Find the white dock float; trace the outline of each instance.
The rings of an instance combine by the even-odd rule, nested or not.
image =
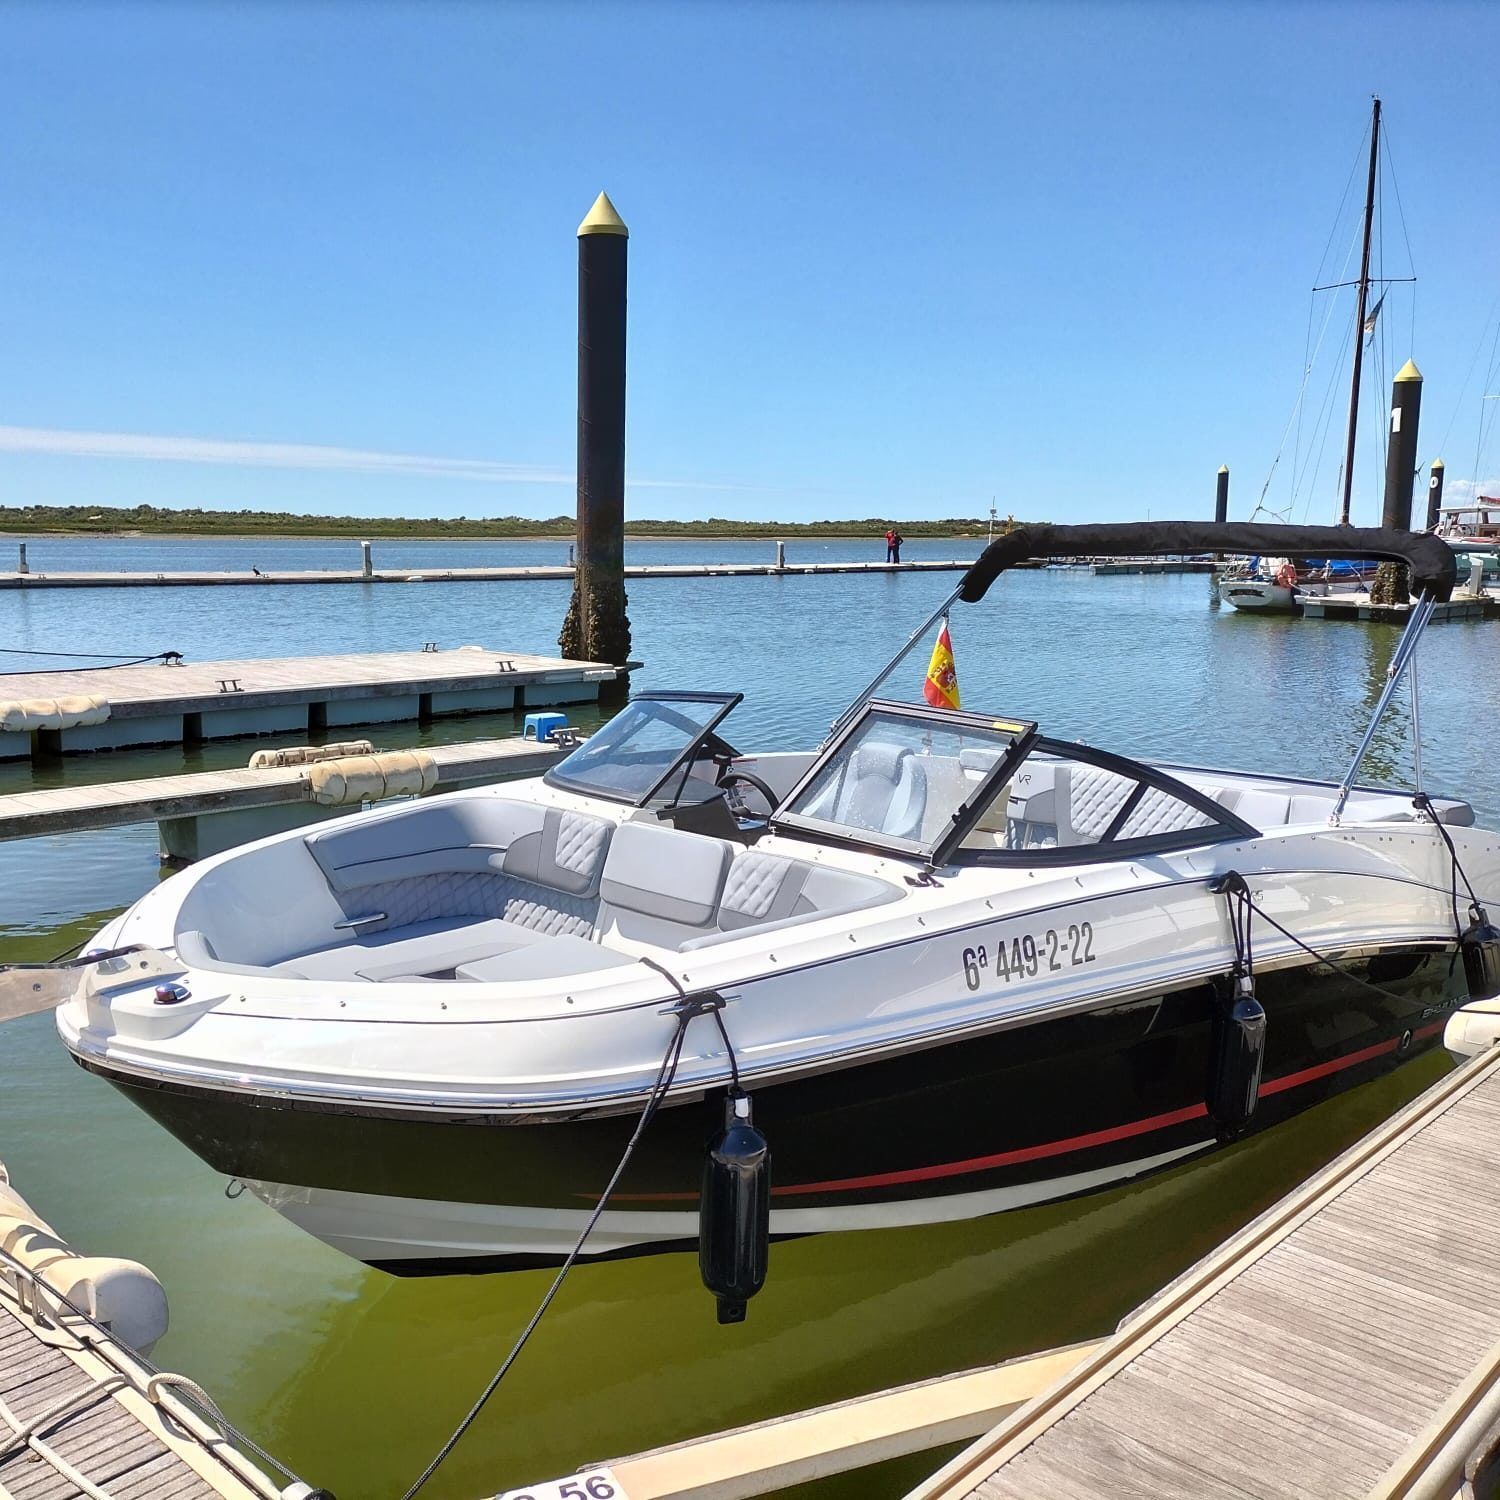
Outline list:
[[[102,699],[108,707],[103,721],[58,728],[0,730],[0,759],[46,758],[62,754],[154,744],[188,743],[273,733],[318,734],[331,728],[597,701],[600,686],[619,675],[612,665],[468,647],[446,650],[112,666],[65,672],[21,672],[0,674],[0,723],[8,710],[70,698]]]

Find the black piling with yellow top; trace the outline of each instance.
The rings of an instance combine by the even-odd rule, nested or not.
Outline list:
[[[1425,529],[1430,532],[1435,530],[1439,522],[1444,488],[1445,468],[1443,461],[1438,457],[1430,466]]]
[[[576,568],[573,594],[559,640],[563,654],[570,658],[611,663],[623,667],[629,659],[631,642],[624,583],[623,541],[628,229],[602,191],[579,227],[577,523]],[[624,674],[611,686],[618,698],[628,690]]]
[[[1387,455],[1382,525],[1390,529],[1410,530],[1414,483],[1418,466],[1417,449],[1422,384],[1423,378],[1414,363],[1410,359],[1394,377]],[[1371,602],[1379,604],[1404,603],[1409,600],[1408,572],[1404,565],[1384,562],[1378,570],[1371,592]]]
[[[1217,524],[1224,524],[1228,518],[1229,478],[1229,470],[1226,464],[1218,469],[1214,519]]]

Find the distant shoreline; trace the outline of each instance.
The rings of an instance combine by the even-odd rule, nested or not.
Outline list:
[[[554,533],[486,535],[419,533],[415,532],[362,535],[352,532],[251,532],[52,529],[46,530],[15,530],[0,527],[0,538],[11,540],[69,540],[73,539],[199,541],[207,540],[284,542],[301,540],[394,543],[406,541],[433,542],[551,542],[572,544],[571,536]],[[799,533],[795,531],[755,533],[737,532],[635,532],[626,530],[625,541],[673,540],[822,541],[866,540],[883,545],[884,533],[863,531]],[[985,541],[984,532],[920,532],[922,540]],[[906,542],[915,539],[911,533],[902,533]]]
[[[0,537],[17,539],[65,537],[199,539],[216,537],[228,540],[473,541],[574,541],[576,521],[568,515],[544,518],[502,517],[456,519],[336,516],[254,511],[220,512],[186,509],[0,505]],[[868,517],[850,520],[771,522],[708,517],[702,520],[680,521],[645,518],[625,525],[628,540],[705,539],[757,539],[771,541],[866,539],[878,545],[891,527],[906,538],[984,539],[989,522],[971,517],[906,520]]]

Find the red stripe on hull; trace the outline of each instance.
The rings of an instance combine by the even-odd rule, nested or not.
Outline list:
[[[1208,1116],[1206,1105],[1200,1103],[1117,1126],[1041,1144],[958,1161],[849,1178],[771,1188],[773,1198],[856,1191],[932,1181],[1050,1158],[1146,1134]],[[1401,1039],[1392,1038],[1331,1060],[1261,1083],[1258,1096],[1270,1096],[1310,1083],[1400,1049]],[[695,1201],[697,1193],[655,1193],[615,1194],[613,1201]],[[1413,1030],[1412,1040],[1430,1037],[1443,1029],[1445,1019]]]

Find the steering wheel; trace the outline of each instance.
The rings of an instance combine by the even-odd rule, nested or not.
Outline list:
[[[748,818],[766,817],[775,809],[780,799],[765,781],[751,773],[729,767],[718,778],[718,786],[728,794],[727,800],[737,816]],[[742,784],[748,786],[757,792],[765,800],[766,810],[764,814],[756,814],[746,808],[742,797],[735,795],[733,789]]]

